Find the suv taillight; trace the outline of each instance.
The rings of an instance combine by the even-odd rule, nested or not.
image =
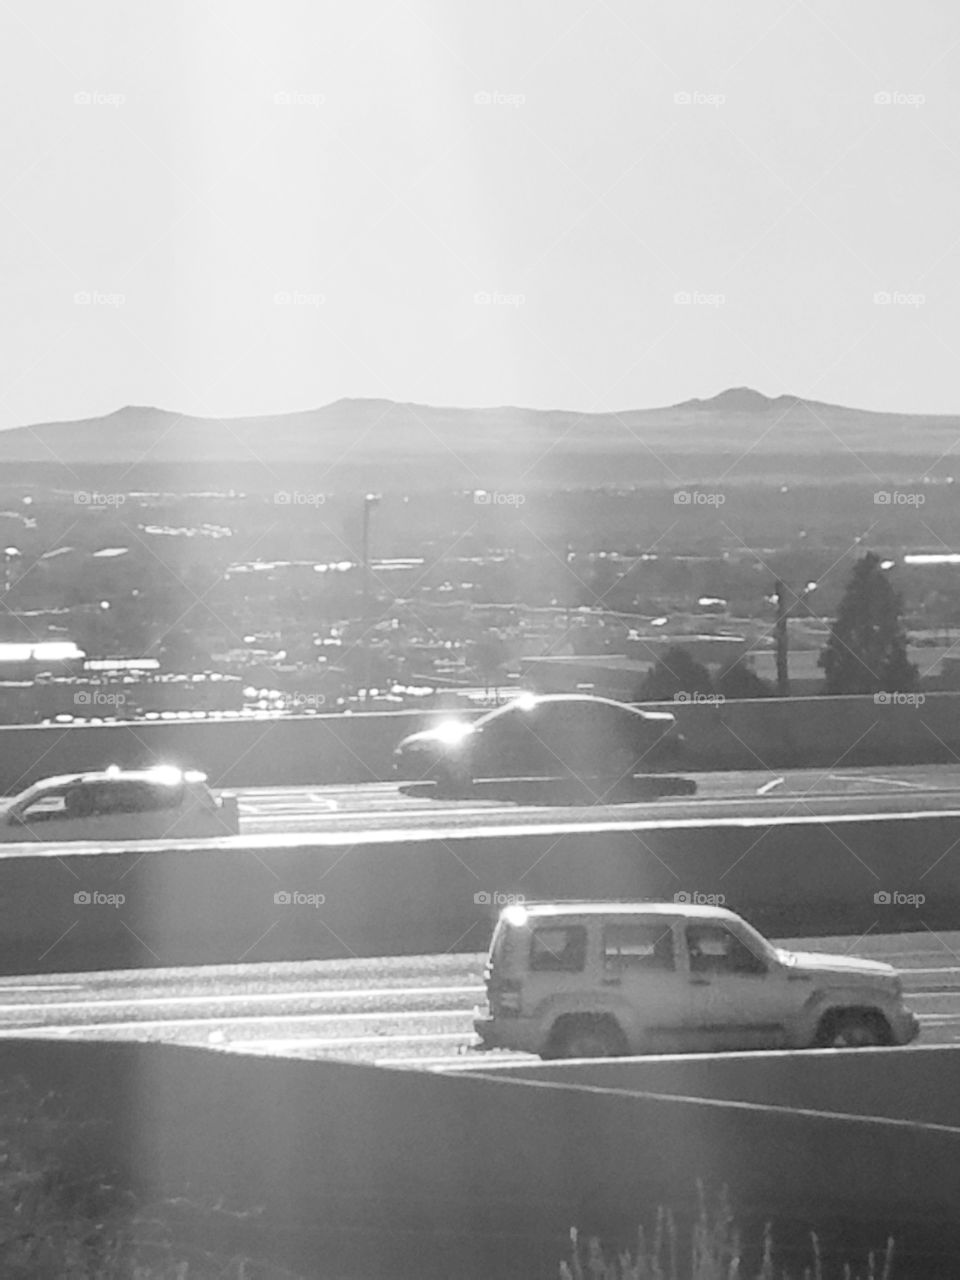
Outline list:
[[[515,1016],[520,1014],[522,999],[522,984],[520,980],[499,978],[489,980],[487,984],[488,997],[492,1015],[497,1016]]]

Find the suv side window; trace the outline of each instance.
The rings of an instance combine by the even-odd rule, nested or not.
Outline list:
[[[580,925],[564,926],[545,926],[535,929],[532,935],[529,964],[530,971],[542,971],[581,972],[585,964],[587,939],[586,927]]]
[[[672,928],[669,923],[658,921],[618,923],[607,925],[603,932],[603,963],[605,969],[626,970],[663,970],[672,971],[675,966]]]
[[[726,926],[719,924],[692,924],[687,926],[686,937],[691,972],[712,974],[732,974],[742,976],[761,976],[767,973],[766,963]]]

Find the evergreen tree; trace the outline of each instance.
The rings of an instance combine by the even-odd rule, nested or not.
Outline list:
[[[714,690],[709,670],[692,656],[689,650],[679,644],[670,647],[648,672],[640,687],[638,701],[662,701],[673,700],[677,694],[710,694]]]
[[[917,684],[917,668],[907,660],[907,637],[900,620],[901,600],[891,585],[888,573],[882,569],[879,556],[870,552],[855,565],[827,644],[820,654],[819,665],[826,674],[825,692],[829,695],[913,691]]]

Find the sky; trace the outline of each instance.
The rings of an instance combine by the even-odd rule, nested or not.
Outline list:
[[[105,414],[129,403],[223,418],[308,409],[350,396],[446,405],[517,405],[597,411],[660,406],[742,385],[866,408],[956,414],[960,406],[960,5],[930,0],[703,0],[337,0],[194,0],[151,5],[123,0],[7,0],[0,10],[0,428]]]

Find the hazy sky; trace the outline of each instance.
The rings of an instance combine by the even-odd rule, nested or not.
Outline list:
[[[134,0],[7,0],[0,11],[2,146],[0,153],[0,426],[93,415],[133,402],[220,417],[311,408],[348,395],[447,404],[619,409],[663,405],[741,384],[873,408],[960,413],[960,7],[951,0],[805,0],[660,0],[280,0],[148,4]]]

